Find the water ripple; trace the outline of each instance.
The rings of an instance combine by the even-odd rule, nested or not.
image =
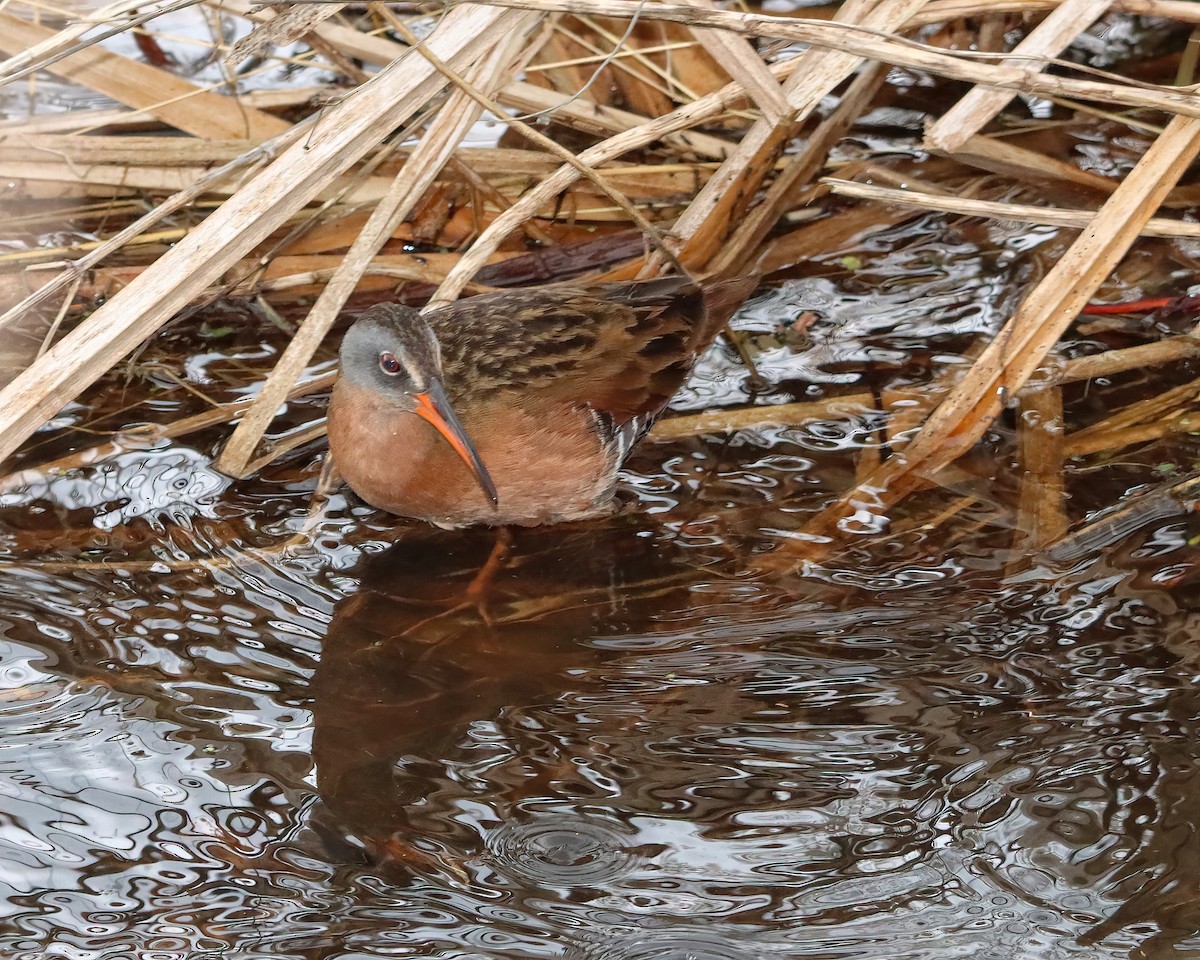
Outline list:
[[[509,819],[488,835],[487,840],[496,869],[531,883],[565,887],[592,886],[611,882],[630,872],[638,861],[636,855],[630,848],[630,832],[621,830],[618,825],[578,816],[556,815],[539,815],[530,820]]]

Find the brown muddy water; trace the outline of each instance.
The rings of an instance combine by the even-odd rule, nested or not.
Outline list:
[[[221,432],[126,451],[110,462],[7,490],[0,501],[0,911],[0,955],[9,958],[382,958],[676,960],[767,958],[940,958],[1199,957],[1200,711],[1194,514],[1150,521],[1105,549],[1023,564],[1010,416],[982,446],[976,485],[916,496],[876,535],[851,537],[825,560],[784,575],[754,573],[754,560],[786,548],[809,515],[853,481],[855,456],[879,441],[879,418],[866,411],[846,419],[643,446],[625,475],[623,511],[595,522],[520,532],[482,607],[463,600],[495,542],[490,531],[447,532],[402,523],[338,499],[302,547],[279,548],[302,525],[321,445],[305,448],[255,481],[232,483],[209,466]],[[1023,283],[1024,252],[1060,243],[1050,231],[987,227],[988,248],[941,218],[918,218],[863,252],[854,269],[796,276],[755,299],[740,315],[772,387],[764,403],[862,388],[873,370],[956,363],[974,334],[992,329]],[[97,441],[95,430],[204,408],[195,391],[226,400],[277,352],[284,336],[234,303],[182,322],[28,447],[26,465]],[[1068,486],[1076,521],[1200,458],[1194,437],[1070,464]],[[725,346],[714,347],[679,408],[744,401],[748,383]],[[1084,421],[1148,391],[1146,374],[1069,391],[1071,415]],[[322,396],[292,405],[296,422],[320,415]],[[810,311],[809,330],[780,337],[781,325]],[[1149,377],[1183,382],[1197,373],[1186,364]],[[1090,353],[1112,344],[1081,337],[1067,352]]]

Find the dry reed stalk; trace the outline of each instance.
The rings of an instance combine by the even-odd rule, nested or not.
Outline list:
[[[328,430],[324,421],[303,425],[287,432],[284,436],[275,438],[265,445],[265,452],[246,466],[247,476],[256,473],[291,451],[323,438]]]
[[[1185,117],[1175,117],[1086,228],[1023,302],[1019,309],[923,426],[917,436],[866,483],[861,484],[816,516],[809,531],[820,537],[828,536],[842,519],[862,509],[881,513],[921,482],[970,449],[1002,409],[1008,397],[1020,389],[1134,241],[1147,220],[1200,151],[1200,121]]]
[[[31,212],[6,216],[0,228],[0,236],[5,236],[19,230],[34,228],[54,229],[60,227],[67,219],[81,223],[96,221],[106,223],[115,218],[123,218],[145,212],[146,206],[142,199],[130,198],[123,200],[110,200],[93,203],[76,203],[55,207],[42,207]]]
[[[207,171],[212,165],[234,161],[257,147],[259,142],[245,139],[207,139],[137,135],[112,136],[43,134],[0,130],[0,160],[34,162],[50,158],[76,168],[97,165],[124,167],[200,168]],[[78,168],[74,176],[83,177],[86,171]]]
[[[495,95],[500,104],[528,113],[544,113],[558,123],[589,134],[603,136],[619,133],[647,122],[649,118],[608,105],[549,91],[526,82],[513,81]],[[313,33],[349,54],[375,65],[385,65],[406,52],[409,48],[385,37],[364,34],[352,28],[323,22]],[[733,149],[733,144],[719,137],[701,131],[681,130],[663,136],[663,143],[681,152],[709,158],[722,159]],[[268,9],[256,9],[246,0],[222,0],[216,7],[224,11],[236,13],[254,22],[265,22],[277,14]]]
[[[1018,424],[1018,455],[1022,471],[1016,526],[1018,541],[1013,547],[1023,551],[1039,550],[1060,539],[1067,531],[1069,525],[1065,507],[1063,416],[1062,392],[1057,386],[1022,394],[1020,401]]]
[[[98,164],[81,168],[72,163],[48,161],[8,161],[0,159],[0,175],[10,182],[38,182],[62,185],[62,196],[79,195],[81,189],[91,196],[127,195],[132,191],[156,193],[175,192],[188,189],[208,172],[206,167],[173,167],[121,166]]]
[[[861,416],[876,410],[875,397],[870,393],[853,393],[818,401],[714,409],[697,414],[673,415],[657,422],[649,434],[659,440],[674,440],[709,434],[729,433],[744,430],[797,427],[809,422]],[[950,388],[944,384],[929,384],[903,389],[891,389],[884,392],[884,406],[889,415],[888,430],[891,435],[920,425],[923,410]],[[1140,347],[1071,360],[1062,366],[1059,372],[1049,377],[1054,385],[1145,367],[1146,361],[1140,357],[1119,357],[1114,355],[1141,352]],[[1039,383],[1035,389],[1021,395],[1035,396],[1048,390],[1045,383]],[[1106,357],[1101,371],[1094,370],[1092,363]],[[1188,395],[1195,395],[1197,389],[1193,384]],[[1192,350],[1200,354],[1199,342]],[[1186,340],[1191,338],[1180,337],[1173,340]],[[909,417],[915,409],[917,416]],[[1159,343],[1146,346],[1159,347]]]
[[[657,422],[651,430],[650,436],[659,440],[679,439],[702,435],[775,427],[790,427],[816,420],[832,420],[861,415],[874,410],[874,396],[869,393],[859,393],[817,401],[710,410],[697,414],[671,416]]]
[[[1089,433],[1085,436],[1073,435],[1066,440],[1064,450],[1067,457],[1081,457],[1101,452],[1111,452],[1161,439],[1173,433],[1200,433],[1200,414],[1184,414],[1180,416],[1116,430]]]
[[[106,95],[128,106],[146,111],[163,122],[201,138],[267,140],[284,132],[291,126],[287,122],[238,101],[203,89],[167,71],[95,47],[66,57],[48,68],[57,75]],[[18,54],[29,47],[55,39],[54,31],[0,12],[0,49],[9,55]]]
[[[177,0],[159,5],[142,4],[136,0],[119,0],[85,17],[81,17],[44,40],[29,46],[0,64],[0,85],[8,83],[47,67],[52,62],[68,55],[77,48],[92,44],[95,40],[83,41],[84,36],[98,26],[109,26],[129,14],[140,13],[138,17],[121,20],[122,28],[130,28],[136,23],[191,4],[194,0]],[[40,5],[32,5],[35,13],[41,10]]]
[[[621,45],[621,49],[610,50],[607,54],[592,54],[560,60],[547,61],[539,57],[526,68],[525,73],[530,76],[537,76],[570,67],[580,67],[591,66],[599,70],[608,62],[629,58],[635,54],[644,55],[663,53],[671,53],[674,61],[674,55],[685,50],[692,50],[700,46],[697,41],[690,39],[669,41],[640,47],[635,50],[626,49],[626,45]],[[728,81],[727,76],[717,87]]]
[[[1096,211],[1041,206],[969,199],[946,194],[933,194],[918,190],[891,188],[833,178],[823,178],[822,182],[836,195],[915,207],[922,209],[966,216],[1080,229],[1086,228],[1095,217]],[[1169,238],[1200,238],[1200,224],[1167,218],[1149,218],[1142,229],[1141,236]]]
[[[494,211],[461,206],[450,215],[436,232],[429,232],[419,223],[406,222],[393,232],[392,239],[404,242],[431,243],[436,246],[458,248],[469,242],[494,216],[495,211],[506,209],[515,201],[502,195],[503,202],[494,203]],[[277,252],[284,254],[328,253],[348,248],[369,218],[370,209],[353,209],[346,212],[335,211],[333,215],[310,230],[303,236],[289,242]],[[597,228],[593,225],[570,225],[541,220],[525,222],[526,235],[545,237],[543,251],[554,249],[556,245],[567,245],[627,231],[623,228],[611,231]],[[500,192],[491,182],[479,177],[484,186],[478,189]],[[455,167],[464,162],[457,153],[450,163]]]
[[[574,179],[570,170],[562,168],[519,201],[484,233],[448,278],[436,298],[437,302],[450,302],[487,256],[523,217],[529,216],[538,205],[547,201]],[[616,137],[585,152],[581,158],[594,167],[629,150],[644,144],[653,138],[699,121],[700,115],[714,110],[711,98],[703,98],[631,133],[641,133],[640,137]],[[933,66],[963,79],[979,79],[983,77],[996,85],[1021,88],[1020,78],[1027,79],[1033,88],[1045,86],[1046,90],[1057,85],[1062,78],[1032,77],[1025,71],[985,66],[981,73],[974,64],[965,74],[958,69],[964,62],[951,58],[952,64],[937,62]],[[1139,91],[1133,98],[1141,100],[1145,94],[1158,105],[1172,104],[1172,108],[1195,112],[1200,103],[1195,98],[1166,91],[1161,100],[1157,89],[1153,91]],[[610,14],[621,12],[631,13],[638,5],[605,0],[579,0],[582,9]],[[684,12],[679,9],[656,5],[652,14],[657,16],[664,11],[681,22],[696,22],[710,16],[713,11],[698,11]],[[829,25],[805,24],[814,29],[804,33],[803,39],[833,47],[839,45],[827,32],[823,34],[814,33],[818,28]],[[555,6],[551,0],[532,0],[541,9],[577,8],[568,2]],[[1087,94],[1098,95],[1102,89],[1111,92],[1114,85],[1095,84],[1086,88]],[[744,32],[768,33],[764,24],[751,24]],[[854,39],[864,44],[875,38],[855,34]],[[915,65],[929,66],[931,61],[919,58],[912,61]],[[890,46],[887,53],[879,52],[882,58],[896,51]],[[911,53],[913,48],[906,46],[902,48]],[[712,98],[730,91],[726,89]]]
[[[13,146],[0,137],[0,179],[28,187],[36,184],[59,185],[52,195],[69,196],[84,192],[105,197],[128,196],[131,191],[159,192],[189,190],[209,173],[211,165],[155,165],[149,156],[139,163],[134,145],[118,163],[89,163],[85,147],[49,145],[41,157],[33,157],[40,147],[36,144]],[[595,172],[605,182],[602,189],[592,181],[568,187],[575,205],[569,213],[577,219],[612,220],[606,204],[597,205],[596,199],[609,196],[610,187],[635,202],[681,205],[712,173],[714,164],[666,164],[653,166],[619,163]],[[529,182],[555,169],[555,159],[543,151],[470,149],[471,169],[488,177],[496,188],[520,192]],[[371,205],[385,195],[392,180],[390,176],[376,175],[362,177],[354,170],[331,185],[318,199],[340,198],[342,205]],[[227,196],[237,188],[222,183],[207,181],[211,196]],[[552,218],[566,215],[549,202],[533,215]],[[443,182],[464,182],[453,168],[439,175]],[[91,137],[79,139],[121,141],[125,137]],[[117,159],[121,149],[107,149],[102,152]],[[394,165],[385,161],[380,169],[389,169]],[[214,150],[217,160],[226,152]],[[143,141],[163,138],[128,138]],[[73,138],[54,136],[53,141]],[[408,151],[397,151],[404,158]]]
[[[739,80],[749,96],[765,118],[772,123],[780,122],[789,115],[791,111],[782,90],[759,54],[746,40],[723,31],[696,28],[693,33],[698,41],[717,63],[721,65],[731,78]],[[712,0],[689,0],[691,5],[711,9],[715,6]]]
[[[535,130],[518,118],[510,118],[507,122],[509,127],[534,144],[576,168],[581,175],[614,203],[620,211],[624,213],[647,241],[653,243],[669,257],[673,258],[663,237],[656,227],[643,217],[627,198],[564,147]],[[500,113],[500,107],[426,51],[421,51],[439,71],[482,107],[495,115]],[[396,29],[403,34],[408,33],[402,26],[396,25]],[[678,262],[674,261],[677,268],[683,269]]]
[[[1114,0],[1113,9],[1119,11],[1132,14],[1160,17],[1186,23],[1200,23],[1200,11],[1192,0]]]
[[[303,133],[306,125],[297,125],[282,136],[244,153],[217,169],[210,171],[186,189],[169,198],[101,244],[88,254],[71,263],[65,271],[46,283],[41,285],[0,317],[0,332],[15,318],[56,293],[64,290],[107,256],[137,237],[167,216],[187,206],[210,188],[241,172],[249,172]],[[6,302],[6,298],[0,295],[0,303]]]
[[[367,152],[444,87],[444,81],[420,56],[408,56],[392,64],[319,118],[310,137],[292,147],[250,181],[186,237],[80,325],[0,393],[0,460],[5,458],[50,416],[104,373],[115,362],[152,333]],[[478,58],[515,25],[525,21],[525,14],[468,4],[450,11],[426,42],[438,55],[459,68]]]
[[[41,464],[25,468],[0,478],[0,493],[11,492],[30,482],[41,480],[48,476],[88,466],[130,449],[144,449],[157,442],[179,438],[213,427],[236,421],[248,408],[250,403],[249,399],[215,406],[211,409],[161,425],[155,425],[122,430],[117,439],[80,450]],[[295,384],[286,397],[291,400],[329,389],[337,377],[332,371]]]
[[[1003,16],[1009,14],[1035,14],[1054,10],[1063,0],[934,0],[930,7],[915,21],[922,25],[965,18],[972,19],[987,16]],[[1200,8],[1191,0],[1112,0],[1112,10],[1133,14],[1160,17],[1186,23],[1200,23]]]
[[[977,135],[969,139],[950,156],[955,161],[1036,185],[1040,187],[1046,179],[1059,180],[1095,190],[1105,195],[1111,194],[1117,185],[1116,181],[1092,172],[1083,170],[1071,163],[1053,158],[997,138]]]
[[[690,269],[703,270],[719,249],[735,225],[740,221],[798,124],[804,121],[831,91],[862,64],[862,57],[821,49],[809,49],[797,57],[802,63],[780,89],[788,111],[762,117],[744,134],[737,147],[715,175],[710,178],[674,226],[678,255]],[[894,0],[878,5],[868,0],[852,0],[840,8],[834,22],[845,27],[859,25],[875,30],[891,31],[897,29],[929,0]],[[661,257],[654,256],[642,272],[643,277],[660,273],[665,265]]]
[[[72,133],[78,136],[87,136],[79,131],[94,130],[102,128],[117,132],[143,128],[148,124],[147,115],[142,111],[133,111],[122,108],[101,108],[97,109],[80,109],[58,114],[43,114],[0,121],[0,136],[15,135],[47,135]],[[296,87],[285,90],[258,90],[245,92],[240,97],[240,102],[260,110],[288,109],[313,104],[329,97],[333,88],[317,87]]]
[[[975,54],[946,51],[844,23],[829,23],[720,10],[707,10],[665,3],[646,6],[634,0],[475,0],[492,5],[555,12],[628,18],[637,14],[648,19],[660,19],[695,27],[717,28],[751,36],[782,39],[929,72],[942,77],[1047,97],[1064,97],[1128,107],[1143,107],[1189,117],[1200,117],[1200,98],[1192,90],[1153,85],[1140,85],[1073,78],[1042,73],[1024,61],[1010,62],[1004,54],[987,61],[978,61]]]
[[[462,139],[483,112],[471,97],[459,90],[453,90],[384,197],[372,210],[371,215],[298,331],[279,358],[251,408],[242,419],[216,461],[217,468],[230,476],[244,477],[258,443],[286,395],[310,361],[375,256],[437,178]],[[521,65],[515,46],[527,24],[521,23],[480,61],[466,69],[466,76],[490,89],[502,85]]]
[[[260,258],[239,261],[221,282],[199,292],[188,306],[204,305],[222,297],[252,297],[270,294],[275,301],[295,302],[316,297],[330,280],[343,259],[341,255],[309,255],[302,257],[276,257],[264,268]],[[455,254],[388,254],[373,258],[364,271],[357,293],[394,294],[398,285],[419,284],[437,286],[458,258]],[[89,272],[79,286],[78,295],[85,298],[106,299],[112,297],[148,268],[144,266],[106,267]],[[24,291],[25,287],[5,282],[7,278],[0,278],[0,302]],[[490,266],[495,267],[521,256],[513,253],[500,253],[491,258]],[[475,282],[467,288],[473,293],[489,292],[492,288],[482,282]]]
[[[40,263],[46,261],[62,261],[68,254],[80,254],[94,251],[104,245],[107,241],[85,241],[67,246],[34,248],[13,251],[0,255],[0,268],[30,263]],[[129,238],[124,245],[130,247],[170,243],[182,238],[188,231],[184,228],[172,228]]]
[[[946,367],[930,382],[922,384],[904,384],[888,386],[880,390],[880,401],[889,415],[885,427],[887,439],[892,451],[902,449],[920,429],[929,415],[950,392],[963,367],[976,362],[986,346],[985,340],[980,336],[972,341],[956,364]],[[937,478],[940,484],[956,468],[953,464],[945,474]],[[867,481],[862,478],[858,478],[856,486]]]
[[[123,108],[98,108],[74,110],[63,113],[38,115],[0,120],[0,136],[9,132],[25,134],[60,134],[73,132],[84,128],[119,127],[124,120],[132,115],[139,116]],[[137,124],[141,125],[145,123],[145,119],[137,119]]]
[[[1060,4],[1013,48],[1012,56],[1036,58],[1055,57],[1068,47],[1078,35],[1087,29],[1106,12],[1112,0],[1063,0]],[[925,144],[928,149],[953,152],[981,130],[1009,103],[1013,95],[1010,91],[975,87],[926,130]]]
[[[1200,337],[1194,332],[1138,346],[1112,350],[1089,356],[1076,358],[1065,364],[1057,374],[1052,374],[1051,379],[1053,383],[1065,383],[1111,376],[1126,372],[1158,366],[1200,355]]]
[[[612,24],[615,30],[608,30],[608,24],[587,17],[579,17],[577,26],[564,18],[558,22],[556,31],[583,49],[597,56],[606,56],[609,51],[623,46],[630,56],[624,58],[606,58],[606,66],[600,73],[600,83],[610,76],[618,99],[625,101],[636,112],[649,116],[655,116],[667,111],[678,100],[695,100],[699,94],[686,83],[678,73],[671,75],[640,49],[644,41],[654,42],[667,25],[646,21],[634,24],[629,36],[622,41],[622,27],[629,29],[627,25]]]
[[[222,296],[246,297],[284,292],[288,301],[318,295],[343,259],[343,254],[276,254],[265,267],[260,256],[236,262],[214,285],[199,291],[189,305],[201,304]],[[579,243],[528,253],[509,251],[494,254],[478,274],[479,280],[468,287],[473,293],[487,292],[492,284],[509,286],[522,283],[544,283],[570,272],[570,259]],[[399,282],[438,285],[460,258],[455,253],[389,254],[374,257],[365,270],[358,292],[394,293]],[[50,295],[40,296],[39,282],[54,283],[59,292],[75,275],[71,272],[43,278],[41,270],[28,269],[20,274],[0,275],[0,303],[12,301],[24,295],[27,299],[6,314],[6,321],[26,310],[33,303]],[[149,268],[150,264],[88,269],[79,288],[79,297],[108,300]],[[607,256],[588,255],[598,264],[627,259],[645,248],[639,233],[633,243],[620,237]],[[607,245],[606,239],[588,245]]]
[[[1100,434],[1111,433],[1135,426],[1143,422],[1165,418],[1170,412],[1194,406],[1200,397],[1200,378],[1162,392],[1156,395],[1130,404],[1114,412],[1102,420],[1069,435],[1068,444],[1081,443],[1084,439]]]
[[[786,213],[796,211],[799,191],[811,182],[824,166],[830,151],[846,134],[867,108],[887,74],[888,68],[885,64],[871,64],[858,74],[840,99],[837,107],[816,129],[799,152],[786,158],[786,165],[774,179],[761,198],[738,223],[728,240],[710,263],[713,272],[721,277],[756,269],[752,259],[757,257],[768,234]],[[817,199],[814,194],[807,199],[811,205]]]
[[[285,46],[309,33],[321,23],[340,12],[345,4],[339,3],[297,4],[276,10],[277,15],[256,27],[248,34],[237,41],[225,57],[225,62],[232,71],[250,57],[265,55],[275,46]],[[319,36],[315,36],[310,39],[331,48],[337,49]]]
[[[905,445],[920,427],[930,412],[948,393],[952,385],[953,373],[947,372],[929,384],[888,386],[880,390],[879,399],[889,415],[886,424],[887,438],[892,449],[898,449]],[[864,483],[866,478],[858,478],[856,484]]]
[[[23,201],[69,201],[76,200],[100,203],[106,201],[114,203],[128,202],[135,199],[136,194],[114,187],[101,187],[79,184],[18,180],[14,179],[6,182],[14,184],[14,188],[20,190],[19,195]]]
[[[398,286],[409,284],[422,284],[434,286],[441,282],[454,260],[454,255],[440,255],[440,261],[429,260],[432,255],[400,255],[376,256],[363,270],[356,293],[371,293],[394,294]],[[240,281],[208,292],[198,299],[198,303],[210,302],[216,296],[252,296],[286,293],[292,301],[319,296],[341,267],[342,257],[333,257],[337,265],[300,271],[268,273],[251,271],[251,275]],[[491,288],[475,282],[469,289],[474,293],[489,292]],[[498,255],[493,263],[503,262],[505,255]]]
[[[523,113],[545,114],[556,123],[593,136],[608,136],[631,129],[647,122],[649,118],[608,104],[599,104],[583,99],[573,100],[570,96],[540,88],[528,83],[512,82],[496,94],[496,99],[504,106],[516,109]],[[720,137],[698,130],[685,130],[663,136],[663,144],[683,154],[713,159],[724,159],[735,148],[733,143]]]
[[[46,329],[39,346],[33,356],[34,358],[42,356],[49,348],[57,334],[80,285],[82,278],[77,276],[68,288],[62,301],[54,317]],[[4,377],[4,385],[8,383],[8,378]]]
[[[963,189],[953,190],[939,185],[933,178],[941,174],[953,178],[955,172],[950,165],[954,161],[948,160],[939,168],[929,163],[925,165],[924,176],[918,176],[907,170],[900,170],[869,160],[863,160],[842,166],[839,171],[847,182],[860,183],[869,181],[889,184],[896,188],[903,189],[908,188],[934,196],[956,196],[963,192]]]

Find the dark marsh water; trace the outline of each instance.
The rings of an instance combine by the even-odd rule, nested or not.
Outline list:
[[[883,418],[866,408],[845,417],[643,446],[625,472],[622,513],[591,523],[520,532],[480,606],[466,592],[496,543],[489,531],[444,532],[400,523],[340,500],[297,547],[281,546],[302,527],[321,445],[306,446],[253,481],[233,483],[210,467],[223,430],[160,444],[126,432],[119,457],[62,476],[0,486],[0,957],[15,960],[359,960],[365,958],[631,960],[1200,958],[1200,682],[1197,516],[1180,511],[1052,563],[1029,550],[1017,517],[1023,477],[1013,458],[1018,419],[1007,414],[972,458],[968,480],[912,497],[875,536],[851,536],[821,562],[766,574],[763,563],[794,546],[806,519],[854,482],[856,458],[882,442]],[[965,361],[974,337],[990,336],[1070,239],[1046,229],[917,215],[854,248],[805,265],[743,311],[739,323],[770,385],[760,402],[816,399],[925,381]],[[136,422],[164,422],[243,395],[271,364],[284,339],[250,303],[223,303],[176,325],[32,441],[17,466],[32,467]],[[1132,492],[1198,470],[1200,444],[1189,435],[1068,464],[1069,516],[1078,524]],[[850,139],[838,157],[920,166],[919,125],[930,91],[915,81]],[[1180,294],[1200,270],[1194,243],[1143,243],[1104,296]],[[1195,361],[1064,390],[1073,428],[1200,374]],[[677,405],[682,411],[746,402],[750,385],[730,350],[717,346]],[[1067,132],[1063,155],[1105,172],[1127,169],[1139,149],[1122,126]],[[1072,332],[1063,356],[1093,353],[1170,333],[1149,327]],[[323,396],[290,403],[280,431],[323,415]],[[1085,204],[1048,186],[1010,199]]]
[[[18,960],[140,958],[578,958],[582,960],[736,960],[765,957],[1024,958],[1200,956],[1194,879],[1200,860],[1200,693],[1196,654],[1195,521],[1180,513],[1057,566],[1030,558],[1013,518],[1019,480],[1003,424],[987,445],[993,478],[970,491],[933,490],[905,504],[881,536],[850,538],[822,562],[764,574],[757,561],[787,549],[807,516],[852,482],[854,457],[877,439],[872,415],[644,446],[629,466],[621,513],[590,523],[516,532],[510,555],[479,605],[466,592],[496,544],[491,531],[447,532],[399,523],[338,499],[301,546],[280,547],[302,524],[320,447],[306,449],[254,482],[230,483],[207,464],[221,433],[124,453],[111,462],[7,491],[0,500],[0,955]],[[814,278],[793,281],[747,306],[739,325],[760,330],[763,370],[779,384],[804,376],[808,394],[860,380],[863,363],[911,355],[935,322],[950,325],[944,361],[965,330],[993,323],[995,259],[954,260],[955,306],[929,318],[948,271],[871,292]],[[1069,473],[1073,515],[1088,517],[1127,486],[1156,481],[1165,455],[1184,464],[1198,452],[1188,438],[1104,464],[1075,463]],[[270,346],[212,345],[184,329],[145,363],[169,363],[219,393],[225,370],[271,355]],[[737,400],[746,382],[718,346],[680,406]],[[773,348],[764,330],[806,308],[822,312],[807,347]],[[117,409],[73,407],[66,423],[102,422],[141,396],[111,387],[97,394]],[[81,442],[59,424],[28,461]],[[1108,386],[1114,403],[1146,385]],[[300,418],[320,412],[318,397],[295,405]]]

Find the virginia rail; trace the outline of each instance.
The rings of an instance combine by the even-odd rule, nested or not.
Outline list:
[[[731,280],[702,291],[686,279],[669,279],[605,285],[590,291],[564,285],[476,296],[422,315],[409,307],[387,302],[366,310],[346,334],[341,347],[341,375],[333,391],[328,424],[330,450],[339,473],[363,500],[386,511],[448,527],[472,525],[533,525],[586,518],[608,510],[620,465],[684,381],[698,353],[708,345],[753,283]]]

